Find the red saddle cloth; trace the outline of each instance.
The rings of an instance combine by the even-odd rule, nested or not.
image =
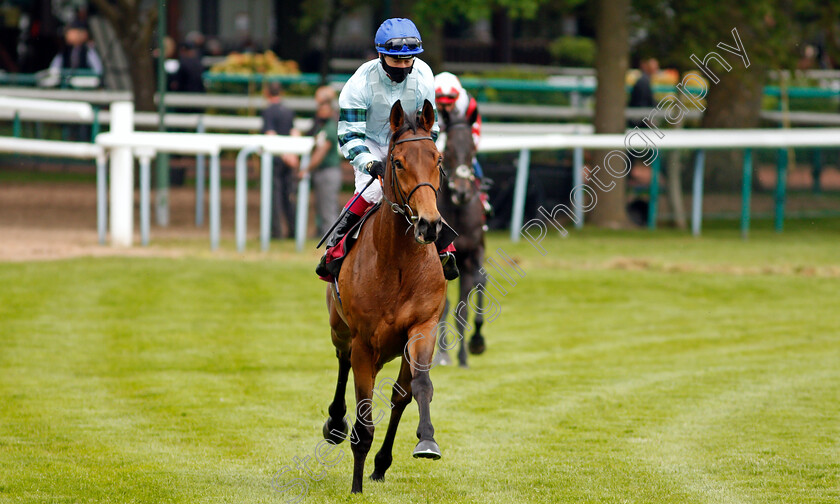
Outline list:
[[[320,279],[331,283],[336,280],[336,276],[340,268],[341,263],[357,240],[362,227],[369,217],[380,208],[381,202],[374,205],[365,212],[360,221],[349,230],[335,246],[327,249],[326,254],[326,259],[327,269],[331,271],[331,274],[327,276],[319,276]]]
[[[357,240],[361,229],[369,217],[381,207],[381,201],[373,206],[366,212],[358,223],[351,228],[339,242],[338,244],[328,249],[326,253],[326,261],[327,269],[331,274],[327,276],[319,276],[320,279],[330,283],[335,282],[340,270],[341,264]],[[443,249],[437,250],[440,254],[448,252],[455,252],[454,240],[458,235],[445,221],[442,230],[443,238],[439,243],[448,243]]]

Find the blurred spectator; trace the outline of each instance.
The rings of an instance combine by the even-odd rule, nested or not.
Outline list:
[[[281,223],[281,218],[285,218],[287,231],[286,237],[295,237],[295,209],[290,198],[294,192],[294,185],[295,179],[294,172],[298,167],[299,162],[296,156],[287,154],[274,159],[273,168],[271,233],[273,238],[283,238]],[[264,92],[268,104],[262,115],[263,121],[262,133],[269,135],[300,135],[293,127],[294,112],[282,104],[283,92],[282,87],[279,83],[271,82],[264,87]]]
[[[83,22],[75,21],[65,29],[65,47],[55,56],[50,65],[50,69],[58,71],[63,70],[91,70],[97,74],[101,75],[103,71],[103,67],[102,62],[98,54],[89,41],[89,36],[87,27]]]
[[[644,108],[651,108],[656,106],[651,83],[652,77],[659,73],[659,65],[657,59],[652,57],[645,57],[640,62],[640,69],[642,73],[640,77],[633,86],[627,107]],[[626,207],[629,219],[637,225],[642,226],[646,224],[649,202],[636,198],[628,203]],[[628,156],[632,159],[632,164],[628,179],[628,183],[632,186],[643,184],[640,180],[653,169],[640,164],[641,158],[628,152]],[[643,120],[628,120],[629,127],[647,128]]]
[[[817,48],[813,45],[808,44],[804,48],[802,56],[797,63],[797,70],[807,70],[816,69],[820,67],[817,58]]]
[[[200,58],[204,56],[205,50],[205,42],[206,44],[205,36],[201,32],[197,31],[192,31],[187,34],[185,38],[185,42],[192,45],[194,47],[198,57]]]
[[[341,186],[341,173],[339,152],[337,142],[337,97],[334,89],[328,85],[317,88],[315,95],[316,105],[316,112],[312,129],[309,134],[315,137],[315,145],[310,161],[310,166],[316,199],[318,230],[318,237],[323,236],[338,217],[340,207],[338,197]]]
[[[175,82],[179,66],[179,62],[175,54],[176,50],[176,46],[173,38],[166,36],[163,39],[164,55],[163,67],[166,78],[166,88],[169,92],[175,88]],[[160,52],[158,48],[152,49],[153,69],[155,76],[155,84],[157,81],[158,65]]]
[[[641,76],[633,86],[628,104],[628,107],[635,108],[651,108],[656,106],[654,99],[651,83],[651,78],[659,72],[659,65],[657,59],[650,57],[641,60],[640,64]],[[641,121],[629,121],[631,127],[645,127]]]
[[[207,39],[205,50],[207,56],[224,56],[224,49],[223,45],[219,40],[215,38]]]
[[[191,42],[187,42],[181,45],[179,57],[179,64],[174,83],[174,90],[181,92],[201,93],[205,91],[204,85],[202,79],[203,68],[200,57],[196,48]]]

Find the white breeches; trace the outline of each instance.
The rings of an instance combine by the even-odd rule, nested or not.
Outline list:
[[[378,203],[382,199],[383,193],[381,185],[376,181],[363,193],[362,198],[366,201],[372,204]],[[372,154],[381,160],[384,160],[387,154],[388,146],[383,146],[366,139],[366,145]],[[355,181],[355,193],[360,192],[371,179],[370,175],[362,172],[354,167]]]

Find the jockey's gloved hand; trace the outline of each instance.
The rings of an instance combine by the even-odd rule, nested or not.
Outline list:
[[[373,161],[368,163],[366,167],[367,171],[373,178],[384,177],[385,173],[385,167],[383,162],[379,161]]]

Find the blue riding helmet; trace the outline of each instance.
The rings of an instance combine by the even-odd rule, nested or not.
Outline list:
[[[415,25],[411,20],[403,18],[392,18],[383,22],[378,29],[375,36],[375,49],[377,52],[398,58],[407,58],[412,57],[423,52],[422,43],[422,39],[418,30]]]

